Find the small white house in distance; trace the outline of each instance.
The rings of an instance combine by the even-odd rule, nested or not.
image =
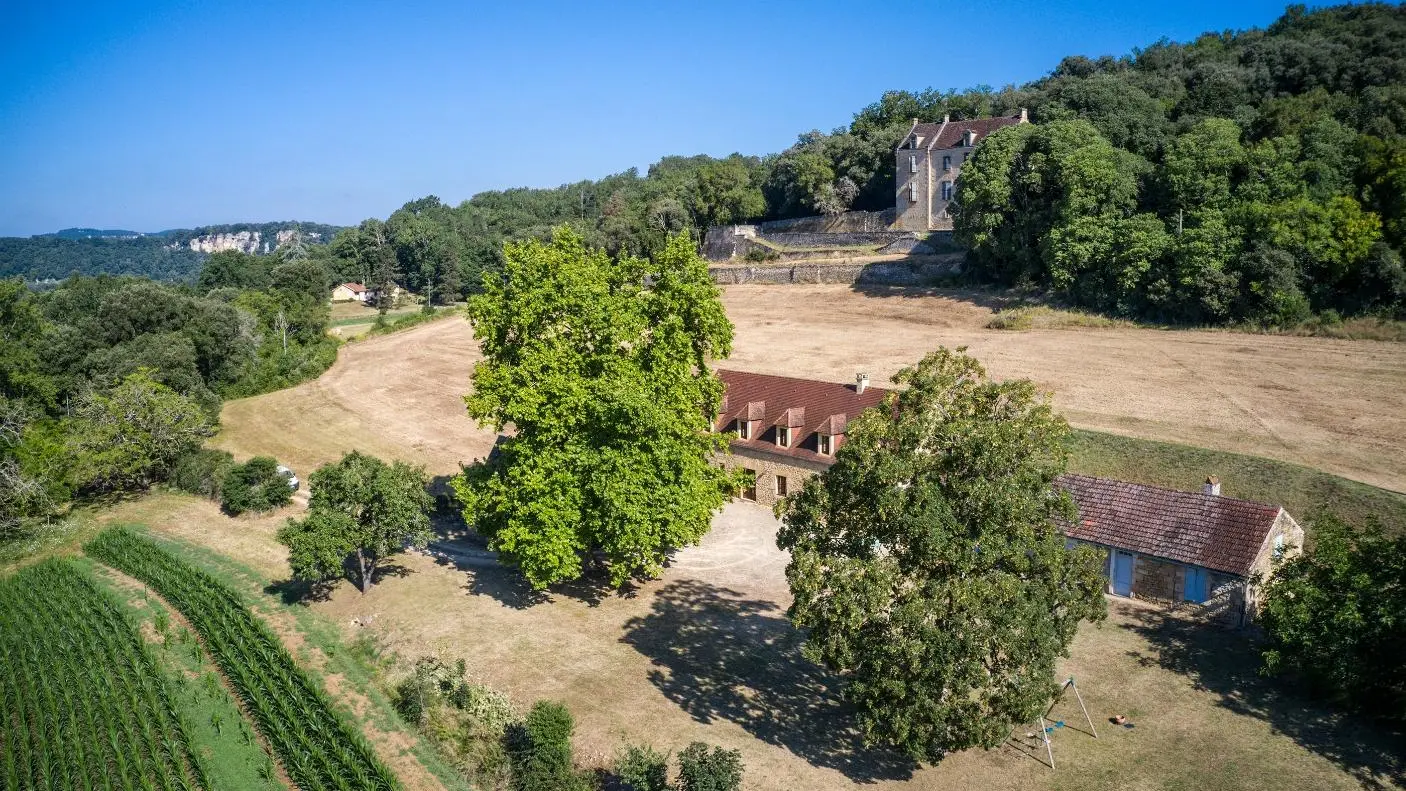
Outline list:
[[[332,293],[331,300],[334,302],[347,302],[354,301],[363,303],[367,301],[369,292],[367,288],[359,283],[344,283],[335,287]]]

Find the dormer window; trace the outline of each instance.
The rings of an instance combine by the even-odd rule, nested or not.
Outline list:
[[[784,448],[790,447],[791,441],[791,428],[787,426],[776,426],[776,446]]]
[[[738,423],[738,435],[740,439],[747,440],[752,439],[752,428],[751,421],[741,420]]]
[[[964,134],[964,145],[969,147],[975,144],[976,134],[973,130],[967,130]]]
[[[822,455],[832,455],[834,451],[834,441],[832,435],[820,434],[817,437],[817,452]]]
[[[918,135],[914,135],[912,139],[912,149],[917,150],[920,146],[923,138]]]

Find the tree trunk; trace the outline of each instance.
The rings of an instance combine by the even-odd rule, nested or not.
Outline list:
[[[365,551],[361,548],[357,548],[357,556],[360,572],[361,592],[363,595],[370,591],[371,583],[371,569],[374,564],[374,560],[368,561]]]

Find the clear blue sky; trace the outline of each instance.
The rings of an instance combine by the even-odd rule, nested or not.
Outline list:
[[[1048,73],[1065,54],[1122,54],[1163,37],[1184,41],[1203,31],[1265,26],[1282,13],[1284,2],[1186,0],[1156,3],[1065,1],[708,3],[370,2],[91,2],[7,0],[0,35],[0,235],[25,235],[74,226],[154,230],[228,222],[297,219],[350,225],[368,216],[383,217],[406,201],[432,192],[452,204],[483,190],[517,186],[549,186],[641,167],[669,154],[768,153],[786,148],[800,131],[838,127],[887,89],[959,88],[1024,82]]]

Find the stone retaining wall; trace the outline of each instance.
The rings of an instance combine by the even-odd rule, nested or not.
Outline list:
[[[743,266],[732,265],[710,267],[709,272],[714,282],[720,284],[762,283],[767,284],[836,283],[865,283],[891,285],[926,285],[961,271],[962,254],[951,254],[940,256],[924,256],[903,260],[875,262],[860,262],[844,261],[798,264],[778,263]]]

